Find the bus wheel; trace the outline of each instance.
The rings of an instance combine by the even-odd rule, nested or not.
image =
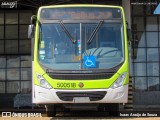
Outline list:
[[[119,113],[119,104],[115,103],[111,104],[109,106],[109,116],[112,116],[117,117]]]
[[[45,105],[46,109],[47,118],[48,117],[52,117],[56,116],[56,106],[54,105]]]
[[[106,111],[105,104],[101,103],[103,104],[99,104],[98,108],[98,112],[105,112]]]

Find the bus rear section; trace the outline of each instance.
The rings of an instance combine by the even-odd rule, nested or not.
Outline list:
[[[126,32],[126,26],[124,14],[122,7],[117,6],[95,5],[61,5],[57,6],[50,6],[40,7],[37,16],[32,17],[33,24],[30,27],[29,33],[32,34],[32,42],[33,48],[32,53],[33,57],[32,64],[33,73],[32,88],[32,101],[37,104],[46,105],[46,108],[48,116],[55,115],[56,113],[57,106],[62,106],[70,109],[74,106],[85,105],[83,106],[91,105],[95,105],[99,108],[105,108],[106,105],[117,105],[120,103],[127,103],[128,97],[128,84],[129,78],[128,55],[128,44]],[[112,109],[116,107],[109,107]]]

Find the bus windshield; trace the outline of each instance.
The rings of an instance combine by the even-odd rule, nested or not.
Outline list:
[[[39,62],[45,66],[51,69],[56,70],[75,70],[98,69],[109,69],[114,67],[120,64],[124,61],[124,51],[123,30],[123,26],[122,22],[115,22],[104,20],[101,24],[99,20],[86,22],[81,20],[76,22],[71,20],[67,21],[63,20],[63,23],[58,21],[50,22],[40,23],[39,28],[39,37],[38,54]]]

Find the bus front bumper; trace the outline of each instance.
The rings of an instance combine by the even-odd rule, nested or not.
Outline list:
[[[40,87],[41,86],[34,85],[32,93],[32,102],[38,104],[47,104],[64,103],[127,103],[128,99],[128,85],[126,85],[113,89],[112,88],[106,89],[100,89],[84,90],[68,90],[52,89],[48,89]],[[79,92],[90,92],[92,91],[97,91],[95,92],[100,91],[98,92],[102,91],[106,91],[106,93],[104,97],[100,100],[94,101],[90,101],[90,99],[80,98],[81,97],[74,99],[76,100],[68,101],[64,101],[59,98],[56,93],[57,92],[76,92],[74,93]]]

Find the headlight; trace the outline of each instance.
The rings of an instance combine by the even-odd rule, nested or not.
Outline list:
[[[37,77],[38,80],[42,88],[43,87],[49,89],[53,88],[49,85],[49,83],[42,77],[43,76],[38,73],[36,73]]]
[[[116,81],[112,84],[111,88],[114,88],[112,89],[122,86],[123,83],[126,77],[127,73],[125,72],[121,74]]]

